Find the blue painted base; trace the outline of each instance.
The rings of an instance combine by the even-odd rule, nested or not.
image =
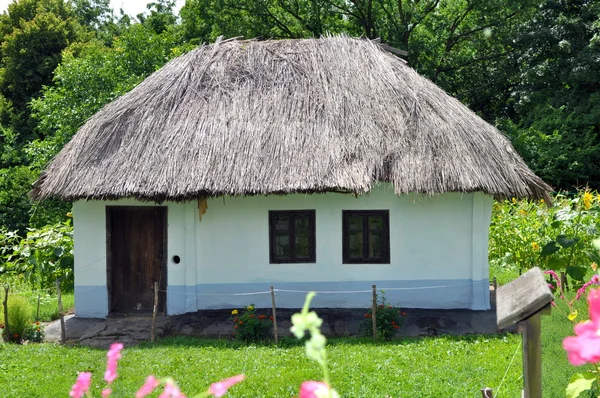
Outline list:
[[[490,308],[489,295],[489,280],[479,281],[463,280],[389,281],[357,282],[353,281],[341,282],[317,282],[273,283],[276,293],[276,306],[282,308],[301,308],[308,291],[314,290],[318,293],[311,305],[316,308],[365,308],[370,306],[372,295],[371,284],[376,284],[378,293],[384,289],[386,299],[391,305],[408,308],[443,309],[461,309],[485,310]],[[239,308],[253,303],[259,308],[271,308],[270,283],[247,283],[243,284],[202,284],[195,286],[168,286],[167,305],[169,315],[191,312],[189,300],[190,296],[196,298],[196,309],[210,309]]]
[[[276,294],[276,305],[280,308],[301,308],[307,292],[312,290],[318,292],[311,305],[315,308],[366,308],[371,305],[372,293],[371,284],[376,284],[378,293],[384,289],[387,303],[404,308],[486,310],[490,308],[489,295],[489,283],[487,279],[482,281],[460,280],[383,281],[363,282],[352,281],[342,282],[316,282],[274,283]],[[194,286],[169,286],[167,290],[167,315],[173,315],[205,309],[239,308],[253,303],[258,308],[271,308],[270,283],[249,283],[231,284],[202,284]],[[108,298],[105,286],[75,286],[76,316],[81,317],[106,317],[108,313]]]
[[[75,290],[74,294],[75,298],[75,312],[78,317],[87,318],[105,318],[108,314],[108,298],[106,286],[75,286]]]

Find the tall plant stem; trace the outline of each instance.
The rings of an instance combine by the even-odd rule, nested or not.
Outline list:
[[[580,225],[580,221],[583,214],[583,210],[580,206],[578,215],[575,220],[575,227],[573,237],[574,240],[578,238],[578,234]],[[576,242],[572,247],[571,245],[570,250],[566,265],[565,266],[565,272],[571,265],[572,260],[574,255],[576,246],[577,246],[578,242]],[[563,293],[565,289],[563,285]],[[566,282],[565,285],[567,284]]]

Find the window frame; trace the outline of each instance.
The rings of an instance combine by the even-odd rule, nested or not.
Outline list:
[[[270,264],[301,263],[309,264],[316,263],[316,223],[315,210],[269,210],[269,215],[268,219],[269,225],[269,260]],[[275,250],[275,244],[276,230],[275,225],[277,217],[286,216],[290,217],[289,231],[290,251],[290,258],[277,256]],[[299,216],[308,216],[308,241],[309,249],[308,257],[296,258],[294,218]]]
[[[342,210],[342,234],[343,246],[342,250],[343,264],[391,264],[391,259],[389,214],[389,210]],[[382,250],[385,255],[380,258],[368,257],[369,235],[368,216],[383,216],[382,240],[383,244]],[[349,217],[356,216],[362,217],[363,221],[363,245],[361,258],[351,258],[350,253],[350,242]]]

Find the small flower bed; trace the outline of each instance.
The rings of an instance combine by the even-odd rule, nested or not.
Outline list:
[[[45,335],[44,327],[38,322],[30,323],[26,326],[21,334],[17,333],[12,333],[8,336],[6,336],[5,323],[0,323],[0,334],[3,340],[14,343],[21,344],[24,342],[35,343],[39,343],[43,342]]]
[[[381,291],[381,294],[377,296],[376,322],[377,334],[377,338],[389,339],[393,337],[401,326],[401,315],[405,315],[398,306],[396,307],[387,302],[384,291]],[[372,309],[369,309],[360,325],[360,331],[365,336],[372,336],[373,332],[372,325]]]
[[[272,316],[268,317],[264,314],[257,314],[253,303],[250,305],[239,311],[235,308],[232,312],[232,320],[234,324],[234,332],[236,339],[247,342],[257,342],[264,341],[270,338],[272,325]]]

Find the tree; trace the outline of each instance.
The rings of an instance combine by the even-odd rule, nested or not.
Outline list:
[[[515,47],[519,50],[513,53],[518,66],[519,80],[514,93],[516,115],[510,133],[517,146],[522,148],[523,155],[537,174],[558,188],[569,189],[587,184],[594,189],[600,188],[600,64],[596,61],[600,50],[600,3],[590,0],[551,0],[543,3],[534,17],[521,25],[515,36]]]
[[[43,85],[51,84],[52,72],[61,60],[61,51],[81,36],[83,32],[77,22],[72,8],[62,0],[20,0],[9,5],[8,12],[0,16],[0,67],[0,92],[8,105],[4,110],[10,114],[9,125],[17,135],[15,145],[20,146],[27,140],[33,138],[35,124],[30,120],[28,106],[30,100],[38,96]]]

